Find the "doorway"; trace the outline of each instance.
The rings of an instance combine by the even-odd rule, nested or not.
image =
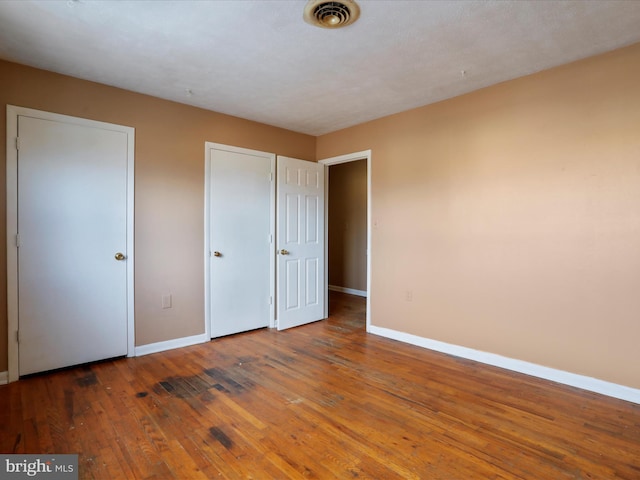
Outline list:
[[[366,238],[365,242],[366,248],[366,258],[365,263],[366,267],[364,289],[346,287],[343,285],[331,285],[330,280],[327,287],[332,290],[362,296],[366,296],[366,330],[369,331],[371,323],[371,310],[370,306],[371,298],[371,228],[372,224],[371,213],[371,150],[364,151],[333,157],[318,161],[327,167],[329,172],[325,186],[327,190],[326,198],[329,199],[329,194],[331,182],[331,167],[343,164],[361,161],[366,162]],[[356,227],[354,224],[344,225],[336,227],[342,230],[339,234],[344,234],[351,237],[353,243],[360,242],[356,235],[350,235],[355,232],[347,231]],[[329,262],[330,255],[328,251],[330,242],[329,237],[328,231],[326,243],[327,252],[325,256],[327,260],[325,264],[326,274],[326,278],[336,279],[335,275],[331,276],[331,268]],[[330,225],[329,212],[329,207],[327,207],[325,224]],[[328,300],[325,306],[325,310],[328,316],[329,310]],[[362,282],[354,285],[362,286]]]
[[[329,290],[365,297],[367,288],[366,284],[367,232],[366,227],[367,213],[367,203],[366,160],[362,159],[328,167],[330,181],[328,206],[329,210],[328,218],[329,280]]]
[[[7,244],[9,351],[9,382],[20,376],[133,353],[133,182],[134,128],[127,127],[12,106],[8,106],[7,143],[15,142],[15,148],[7,148],[7,232],[12,241]]]

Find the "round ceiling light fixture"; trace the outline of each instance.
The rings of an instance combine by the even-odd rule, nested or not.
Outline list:
[[[305,7],[303,15],[304,20],[309,24],[324,28],[340,28],[354,23],[358,18],[360,14],[360,8],[354,0],[341,0],[337,1],[317,0],[309,0]]]

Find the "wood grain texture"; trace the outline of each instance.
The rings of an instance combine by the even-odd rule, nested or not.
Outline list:
[[[283,332],[264,329],[214,340],[210,343],[137,358],[108,361],[45,374],[0,387],[0,451],[7,453],[79,453],[81,479],[332,479],[551,479],[640,479],[640,406],[364,333],[364,299],[332,291],[330,319]]]

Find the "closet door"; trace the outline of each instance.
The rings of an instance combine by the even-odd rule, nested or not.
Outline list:
[[[129,144],[133,137],[133,129],[79,119],[34,111],[29,115],[18,115],[19,148],[17,165],[18,259],[19,374],[24,375],[128,354],[128,288],[127,265],[130,261],[127,242],[128,176],[131,150]]]
[[[209,275],[209,306],[211,337],[218,337],[269,326],[273,305],[273,253],[274,177],[275,155],[267,153],[208,143],[208,183],[209,203],[208,207],[209,241],[208,249]]]

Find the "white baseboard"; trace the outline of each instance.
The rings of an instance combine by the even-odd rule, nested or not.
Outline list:
[[[141,356],[164,351],[193,345],[207,342],[211,340],[206,334],[201,334],[188,337],[184,337],[176,339],[139,346],[135,347],[135,356]]]
[[[0,372],[0,385],[3,385],[8,383],[8,371],[2,371],[4,372]]]
[[[355,295],[363,297],[367,297],[367,292],[362,290],[358,290],[339,286],[329,285],[328,288],[329,290]]]
[[[529,375],[590,391],[635,403],[640,405],[640,389],[633,388],[589,377],[502,356],[452,344],[417,336],[410,334],[372,325],[368,331],[374,334],[425,348],[491,365]]]

